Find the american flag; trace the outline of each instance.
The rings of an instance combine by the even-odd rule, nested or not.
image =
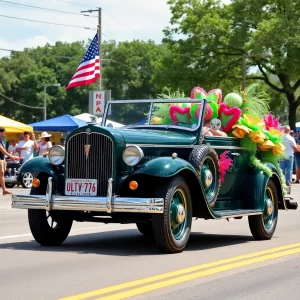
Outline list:
[[[96,81],[96,79],[100,77],[99,53],[98,42],[98,33],[97,33],[91,43],[80,64],[72,78],[70,82],[66,88],[66,90],[72,87],[73,87],[90,84]]]

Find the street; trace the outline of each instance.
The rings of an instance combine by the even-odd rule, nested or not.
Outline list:
[[[280,211],[276,233],[271,241],[255,241],[250,233],[247,218],[241,220],[217,221],[193,220],[192,233],[186,249],[182,254],[165,255],[160,253],[153,240],[140,234],[134,224],[130,225],[91,223],[75,223],[67,240],[60,247],[41,247],[32,239],[27,220],[27,210],[10,209],[11,196],[0,196],[0,298],[5,300],[16,299],[126,299],[221,299],[299,299],[298,287],[300,280],[300,237],[299,233],[300,223],[300,210]],[[292,195],[295,200],[300,199],[300,185],[292,184]],[[24,189],[11,189],[16,193],[29,193]]]

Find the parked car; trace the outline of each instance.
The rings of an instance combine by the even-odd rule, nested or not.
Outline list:
[[[23,159],[21,158],[14,161],[7,159],[7,166],[6,171],[4,176],[6,188],[12,188],[16,185],[20,185],[24,188],[28,188],[27,189],[32,187],[33,174],[30,172],[26,172],[22,173],[22,176],[19,176],[19,172],[21,167],[23,163]]]
[[[223,219],[248,217],[250,229],[255,239],[264,240],[271,238],[276,228],[279,209],[297,208],[296,204],[284,197],[279,174],[275,166],[269,163],[272,173],[271,177],[258,169],[249,166],[249,151],[241,147],[239,138],[206,136],[202,131],[206,100],[198,100],[200,111],[195,125],[183,121],[173,122],[167,125],[159,125],[154,122],[152,116],[158,105],[175,103],[183,108],[196,100],[171,100],[112,101],[107,104],[102,126],[90,123],[71,132],[66,141],[66,147],[55,146],[50,150],[49,157],[37,157],[25,163],[20,170],[20,177],[28,171],[34,175],[33,185],[30,195],[13,195],[11,207],[28,209],[29,225],[34,238],[41,245],[59,245],[67,238],[73,222],[136,223],[138,230],[145,235],[153,235],[157,244],[164,253],[177,253],[184,249],[189,239],[193,218],[214,219]],[[232,163],[221,185],[219,164],[221,156],[225,151]],[[105,127],[109,111],[109,120],[123,124],[122,128]],[[218,121],[211,121],[212,129],[217,130],[219,126]]]

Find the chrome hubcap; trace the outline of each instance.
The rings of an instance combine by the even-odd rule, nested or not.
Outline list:
[[[23,177],[23,182],[26,187],[30,187],[32,186],[33,176],[31,173],[27,172],[26,172]]]
[[[205,178],[204,182],[206,187],[209,188],[211,185],[213,181],[213,177],[212,172],[208,169],[206,169],[205,172]]]
[[[176,217],[178,224],[182,224],[184,222],[186,213],[185,212],[184,206],[181,204],[180,203],[177,207],[177,215]]]
[[[266,199],[266,204],[265,202],[266,208],[266,213],[268,216],[272,215],[273,211],[274,208],[273,203],[271,199]]]

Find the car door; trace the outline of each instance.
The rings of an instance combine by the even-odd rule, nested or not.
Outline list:
[[[241,206],[241,190],[244,182],[245,182],[247,174],[247,165],[248,160],[246,156],[246,153],[240,145],[240,140],[236,138],[232,137],[222,137],[210,136],[205,138],[205,143],[208,144],[217,152],[219,159],[222,153],[226,152],[227,157],[231,159],[232,163],[231,167],[227,171],[224,177],[224,181],[222,182],[217,200],[214,206],[214,210],[230,210],[239,209]]]

